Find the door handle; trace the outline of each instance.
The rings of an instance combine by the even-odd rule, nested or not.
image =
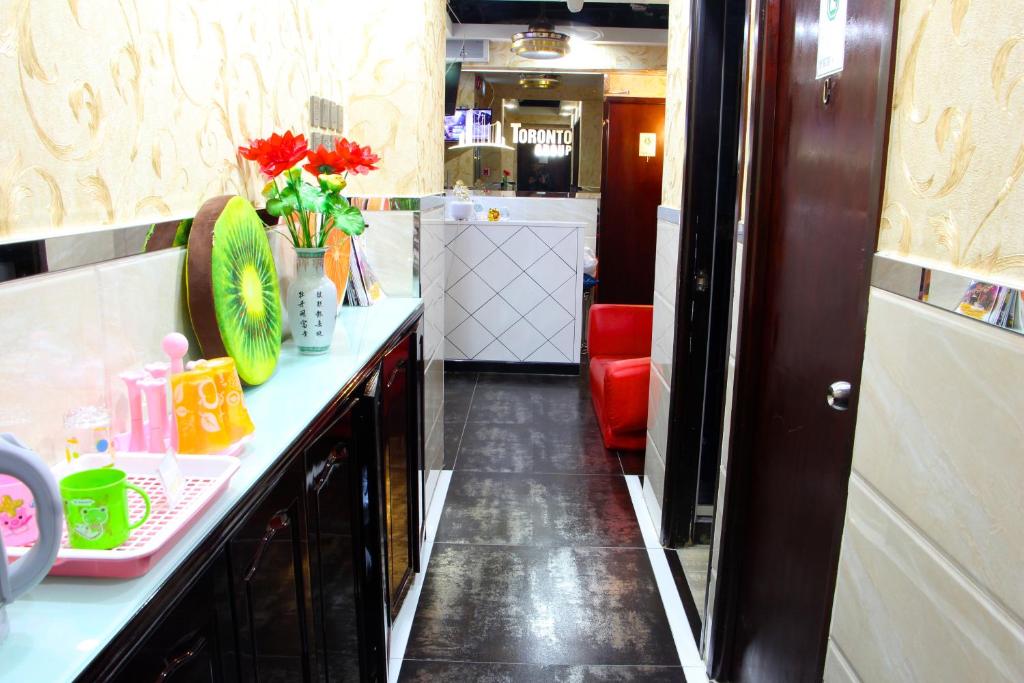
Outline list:
[[[155,680],[155,683],[159,683],[163,681],[169,680],[172,675],[185,665],[197,657],[206,648],[206,639],[200,635],[194,643],[189,646],[185,651],[169,660],[164,668]]]
[[[850,383],[845,381],[836,381],[831,384],[828,389],[826,399],[828,405],[833,409],[839,411],[846,411],[849,407],[849,400],[852,388]]]
[[[266,549],[280,530],[287,528],[290,524],[290,520],[288,515],[284,510],[274,515],[268,522],[265,533],[261,540],[250,566],[244,576],[244,580],[247,584],[258,570],[264,553]]]

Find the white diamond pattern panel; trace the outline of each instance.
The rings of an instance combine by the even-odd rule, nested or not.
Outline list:
[[[566,358],[571,360],[573,357],[573,347],[575,339],[575,333],[574,324],[570,322],[554,335],[550,339],[551,344],[563,354]]]
[[[476,226],[471,226],[449,244],[449,249],[470,268],[475,268],[497,248]]]
[[[521,274],[522,270],[506,255],[500,251],[496,250],[482,261],[479,268],[480,273],[486,273],[485,278],[490,286],[499,292]]]
[[[501,245],[501,250],[515,262],[521,266],[528,266],[532,264],[543,255],[549,251],[549,247],[528,228],[522,228],[511,238]]]
[[[502,297],[509,303],[522,315],[526,315],[548,295],[528,274],[523,273],[506,287],[501,293]]]
[[[538,349],[546,343],[546,338],[524,318],[523,317],[498,338],[506,347],[513,351],[520,360],[526,360]]]
[[[499,341],[499,340],[495,340],[479,353],[476,357],[477,360],[508,362],[516,362],[521,360]]]
[[[495,339],[479,322],[470,317],[447,336],[458,348],[470,358],[474,358],[489,344]]]
[[[500,296],[495,296],[478,309],[474,316],[493,336],[499,336],[521,318],[520,314]]]
[[[446,295],[445,306],[445,335],[449,334],[469,317],[469,313],[448,295]]]
[[[572,322],[573,318],[566,310],[552,299],[548,297],[535,307],[528,318],[530,322],[544,337],[549,339],[568,323]]]
[[[579,349],[582,281],[581,256],[583,226],[573,227],[524,224],[448,223],[445,232],[447,243],[445,250],[445,350],[447,358],[502,362],[537,362],[574,363],[579,361]]]
[[[525,270],[543,290],[553,292],[557,288],[575,275],[575,270],[567,265],[551,251],[542,256],[532,265]]]
[[[495,292],[476,271],[472,271],[453,285],[449,287],[448,292],[451,298],[471,314],[476,311],[479,307],[495,295]]]

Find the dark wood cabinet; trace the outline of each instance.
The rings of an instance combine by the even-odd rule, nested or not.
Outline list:
[[[373,510],[378,508],[379,494],[373,490],[377,460],[372,397],[358,396],[342,403],[335,419],[305,452],[311,571],[319,681],[385,680],[387,667],[386,633],[379,520]]]
[[[421,477],[422,398],[416,321],[412,320],[346,388],[237,505],[144,609],[84,672],[78,680],[223,682],[230,683],[270,682],[387,681],[389,627],[418,568],[419,540],[422,534]]]
[[[419,496],[420,487],[417,481],[419,474],[414,446],[416,440],[415,421],[416,401],[411,377],[414,354],[413,338],[409,337],[386,355],[381,368],[382,385],[381,389],[380,422],[382,462],[381,467],[383,488],[389,610],[392,620],[396,617],[415,571],[415,556],[418,550]]]
[[[193,683],[231,681],[237,679],[231,663],[222,654],[232,648],[233,630],[228,598],[227,567],[225,555],[219,553],[210,566],[184,595],[179,603],[145,641],[143,645],[124,665],[115,679],[118,683],[163,682]]]
[[[228,543],[231,595],[237,633],[237,660],[241,681],[312,681],[310,599],[306,568],[306,524],[303,496],[304,471],[301,462],[294,460],[256,507],[243,521],[241,527]]]

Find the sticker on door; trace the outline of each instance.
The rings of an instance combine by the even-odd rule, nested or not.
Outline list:
[[[847,0],[820,0],[816,79],[820,79],[840,72],[844,69]]]

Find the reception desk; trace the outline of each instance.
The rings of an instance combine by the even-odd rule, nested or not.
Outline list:
[[[484,370],[516,363],[524,369],[559,372],[575,372],[579,366],[582,329],[582,307],[584,222],[531,220],[490,222],[479,221],[446,221],[445,226],[445,321],[446,359]]]

